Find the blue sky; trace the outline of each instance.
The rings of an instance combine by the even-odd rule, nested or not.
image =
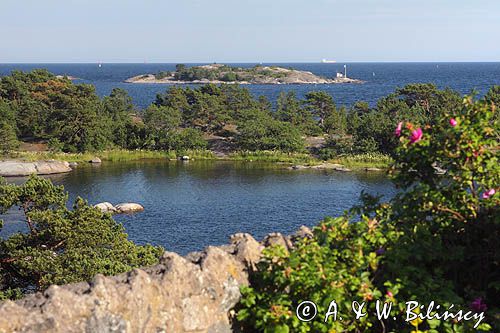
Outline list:
[[[0,63],[11,62],[274,62],[315,62],[325,58],[346,62],[353,61],[500,61],[500,0],[95,0],[0,0]]]

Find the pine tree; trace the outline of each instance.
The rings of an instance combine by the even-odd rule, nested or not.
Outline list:
[[[17,137],[16,132],[13,126],[8,123],[4,121],[0,121],[0,152],[6,152],[15,149],[19,146],[19,143]]]

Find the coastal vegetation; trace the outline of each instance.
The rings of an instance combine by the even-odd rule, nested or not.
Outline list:
[[[337,106],[332,96],[324,92],[310,92],[301,100],[292,92],[281,94],[274,105],[264,97],[254,98],[247,89],[237,85],[223,85],[206,84],[196,88],[175,86],[158,95],[155,101],[145,110],[137,110],[125,90],[114,89],[109,96],[99,99],[93,86],[73,83],[64,77],[57,77],[44,70],[36,70],[29,73],[15,72],[0,79],[0,149],[5,156],[18,157],[27,159],[60,158],[70,161],[89,160],[90,155],[98,156],[105,160],[126,160],[163,157],[174,158],[188,153],[205,159],[212,158],[262,160],[301,163],[303,158],[295,160],[291,156],[309,155],[312,164],[319,160],[344,161],[352,166],[388,166],[398,141],[390,135],[390,129],[403,119],[415,119],[423,123],[433,124],[442,112],[460,107],[462,98],[458,93],[448,89],[441,90],[431,84],[413,84],[406,86],[383,98],[373,107],[361,101],[349,108]],[[19,152],[18,148],[21,142],[44,143],[44,152]],[[499,102],[500,87],[492,87],[484,98],[491,102]],[[178,71],[188,71],[186,67],[179,66]]]
[[[452,109],[442,109],[431,117],[402,119],[394,128],[387,129],[387,136],[395,139],[394,163],[391,169],[392,179],[402,191],[391,200],[386,202],[361,192],[362,204],[353,208],[342,216],[321,221],[310,238],[304,238],[290,251],[279,244],[266,250],[249,287],[243,287],[238,317],[244,331],[287,333],[292,332],[470,332],[497,331],[499,326],[499,262],[500,198],[498,194],[500,181],[500,169],[498,157],[499,137],[498,111],[489,98],[476,102],[469,97]],[[427,306],[433,302],[440,305],[441,310],[435,309],[422,318],[412,318],[405,323],[407,304],[411,300]],[[300,321],[296,314],[300,303],[307,300],[317,305],[317,317],[309,321]],[[392,311],[386,319],[375,316],[377,300],[392,304]],[[368,315],[356,318],[351,306],[353,301],[365,304],[361,311]],[[462,310],[460,318],[445,319],[441,316],[445,310],[453,308],[452,313]],[[477,315],[476,320],[464,321],[462,315],[469,311]],[[314,314],[312,307],[302,315]],[[439,167],[446,172],[436,172]],[[337,304],[331,308],[333,299]]]
[[[162,248],[148,245],[139,246],[128,240],[122,225],[114,221],[110,214],[103,213],[80,198],[76,199],[71,210],[67,208],[68,195],[61,186],[55,186],[48,180],[33,176],[20,186],[8,184],[0,177],[0,216],[13,207],[19,207],[23,214],[28,231],[27,233],[17,233],[6,239],[0,239],[0,299],[20,297],[24,294],[44,290],[52,284],[62,284],[89,280],[98,273],[112,275],[128,271],[136,267],[140,267],[156,263],[163,252]],[[0,230],[2,224],[0,219]]]

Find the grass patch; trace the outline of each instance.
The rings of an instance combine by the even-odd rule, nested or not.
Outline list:
[[[104,161],[129,161],[145,159],[175,158],[175,153],[169,152],[150,151],[142,150],[126,151],[128,150],[109,150],[111,151],[106,151],[91,153],[65,153],[43,152],[16,152],[10,153],[9,157],[29,161],[50,160],[50,159],[67,161],[70,162],[89,162],[92,158],[97,157]]]
[[[336,158],[330,160],[327,162],[341,164],[347,167],[352,168],[364,168],[368,167],[383,168],[388,168],[393,161],[390,156],[378,153],[365,153],[367,154],[350,155],[340,156]]]
[[[212,151],[208,150],[188,150],[177,153],[177,156],[182,156],[186,155],[190,157],[190,159],[201,160],[214,160],[218,158],[216,156]]]
[[[179,152],[171,151],[127,150],[110,150],[101,152],[89,153],[64,153],[42,152],[11,152],[4,157],[29,161],[51,160],[50,159],[72,162],[89,162],[93,157],[98,157],[104,161],[116,162],[131,161],[153,159],[175,159],[180,156],[186,155],[195,160],[215,160],[220,159],[234,161],[253,161],[296,164],[307,165],[312,165],[320,163],[321,161],[306,153],[288,153],[277,151],[237,151],[219,159],[211,150],[188,150]],[[392,163],[392,159],[387,155],[372,153],[369,154],[351,155],[338,156],[326,162],[341,164],[350,168],[364,168],[368,167],[387,168]]]
[[[50,159],[67,161],[70,162],[89,162],[92,158],[97,157],[104,161],[118,162],[121,161],[130,161],[150,159],[176,159],[178,156],[187,155],[194,159],[215,159],[214,155],[211,151],[205,150],[190,150],[178,153],[174,151],[161,151],[139,150],[111,150],[92,153],[64,153],[42,152],[11,152],[6,157],[28,161],[50,160]]]
[[[239,151],[228,155],[226,159],[230,160],[241,161],[252,161],[273,162],[292,163],[297,164],[299,163],[304,164],[313,163],[317,161],[315,158],[308,154],[304,153],[288,153],[276,151]]]

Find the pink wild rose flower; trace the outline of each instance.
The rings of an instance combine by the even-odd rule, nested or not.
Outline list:
[[[421,140],[423,136],[423,132],[421,128],[417,128],[416,130],[412,131],[411,135],[410,136],[410,141],[411,143],[415,143]]]
[[[399,137],[401,135],[402,127],[403,123],[401,122],[399,122],[394,132],[395,136]]]
[[[483,193],[482,196],[483,199],[487,199],[494,195],[496,192],[496,190],[492,188],[492,189],[489,190]]]
[[[449,120],[450,125],[453,127],[454,127],[458,124],[457,123],[456,119],[452,118]]]

